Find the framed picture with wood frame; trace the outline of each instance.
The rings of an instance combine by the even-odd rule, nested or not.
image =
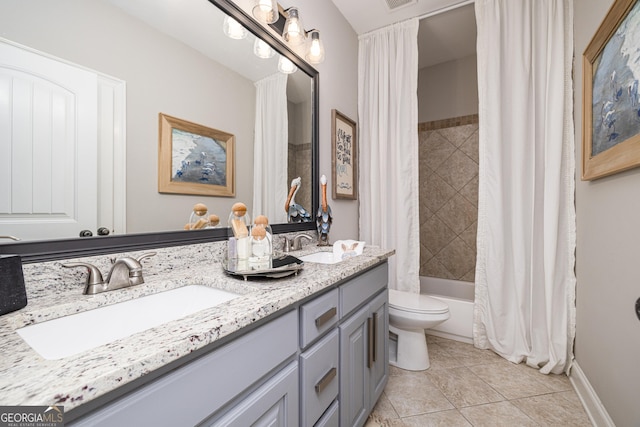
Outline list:
[[[358,157],[357,134],[357,127],[355,122],[335,109],[332,109],[332,195],[333,199],[346,199],[357,200],[358,176]]]
[[[639,88],[640,68],[640,0],[616,0],[612,6],[583,54],[583,129],[582,180],[593,180],[640,166],[640,92]]]
[[[235,138],[232,134],[159,113],[159,148],[158,189],[159,193],[169,193],[229,197],[235,196],[234,168],[235,160]]]

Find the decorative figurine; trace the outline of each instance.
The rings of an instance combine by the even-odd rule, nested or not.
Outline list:
[[[321,179],[320,179],[322,191],[322,200],[321,205],[318,210],[316,221],[317,222],[318,240],[318,246],[326,246],[330,245],[328,237],[332,221],[332,216],[331,209],[327,202],[326,188],[327,184],[327,180],[325,175],[322,175]]]
[[[285,205],[285,210],[287,213],[287,219],[289,223],[296,222],[311,222],[311,216],[309,212],[300,205],[295,202],[295,196],[300,186],[302,178],[298,177],[292,180],[290,189]]]

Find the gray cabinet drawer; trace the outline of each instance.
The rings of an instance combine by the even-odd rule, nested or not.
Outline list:
[[[335,401],[318,422],[313,427],[339,427],[339,402]]]
[[[386,262],[352,279],[340,287],[340,314],[341,318],[346,316],[387,286],[388,280],[388,264]]]
[[[220,419],[212,423],[203,423],[201,427],[208,426],[223,427],[270,426],[296,426],[298,419],[298,363],[293,362],[279,372],[267,382],[247,397],[239,404],[228,412]]]
[[[338,329],[332,331],[300,356],[301,384],[301,405],[302,425],[311,426],[317,421],[338,395],[339,385],[339,338]]]
[[[301,306],[300,311],[300,318],[301,348],[305,348],[317,338],[337,324],[339,318],[338,313],[339,294],[338,289],[335,289]]]

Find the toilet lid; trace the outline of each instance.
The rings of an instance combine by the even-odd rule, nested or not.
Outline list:
[[[389,289],[389,305],[395,309],[398,310],[417,313],[426,313],[439,314],[448,312],[449,308],[446,303],[436,298],[425,295]]]

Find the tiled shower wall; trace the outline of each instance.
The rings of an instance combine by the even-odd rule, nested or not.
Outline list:
[[[419,124],[420,202],[420,275],[473,282],[475,277],[478,188],[478,115],[467,116]]]

